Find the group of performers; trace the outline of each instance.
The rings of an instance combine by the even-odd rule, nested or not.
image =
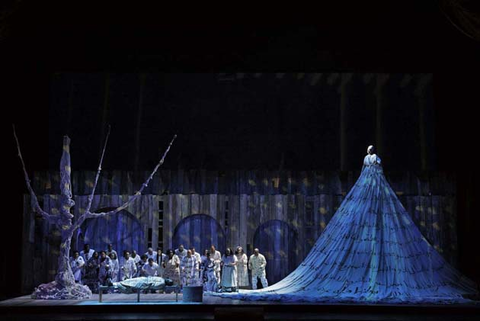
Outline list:
[[[120,264],[110,244],[107,251],[97,253],[86,245],[81,253],[76,252],[71,262],[77,280],[91,287],[116,279],[124,280],[138,276],[160,276],[182,286],[203,284],[205,290],[216,296],[245,300],[269,300],[285,302],[358,302],[421,303],[470,303],[472,298],[479,298],[478,286],[449,264],[423,236],[389,184],[384,175],[380,159],[374,152],[374,147],[369,145],[360,176],[339,207],[301,265],[282,280],[268,287],[265,271],[266,261],[257,248],[249,260],[241,247],[237,247],[235,252],[227,248],[223,256],[213,246],[201,256],[192,248],[187,250],[181,245],[175,251],[169,250],[164,255],[159,248],[156,253],[150,248],[141,258],[134,252],[125,252]],[[248,287],[248,268],[252,272],[251,286],[254,291],[236,291],[242,287]],[[255,290],[259,278],[264,288]]]
[[[155,252],[151,247],[141,256],[135,250],[125,251],[120,259],[117,253],[109,243],[107,250],[97,251],[90,248],[89,244],[85,244],[82,251],[74,251],[70,263],[76,282],[86,285],[94,292],[98,292],[98,285],[111,285],[116,282],[143,276],[153,276],[171,280],[175,285],[184,286],[202,285],[205,291],[218,292],[236,292],[240,288],[250,288],[249,269],[251,273],[251,289],[257,289],[258,279],[264,288],[268,286],[265,267],[267,263],[265,257],[260,253],[257,247],[249,259],[240,245],[233,251],[228,247],[223,255],[213,245],[201,255],[193,247],[186,249],[182,244],[175,250],[168,249],[165,254],[160,247]]]

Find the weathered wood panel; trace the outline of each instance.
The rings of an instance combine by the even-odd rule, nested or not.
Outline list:
[[[232,171],[180,170],[160,170],[139,200],[126,209],[137,219],[143,232],[143,244],[151,243],[154,248],[159,242],[159,203],[163,202],[163,248],[174,248],[174,230],[182,220],[197,214],[205,214],[215,220],[224,232],[226,246],[235,247],[240,245],[251,255],[257,230],[264,223],[277,220],[286,224],[297,232],[297,245],[291,264],[299,265],[313,244],[323,231],[358,176],[359,172],[315,171],[286,171],[266,170]],[[456,177],[450,173],[431,173],[393,172],[387,174],[387,178],[404,206],[429,242],[452,263],[456,263],[457,248],[456,229]],[[22,255],[25,268],[22,288],[27,292],[40,283],[53,280],[57,262],[59,233],[42,220],[34,217],[30,209],[29,196],[25,195],[23,231],[25,242]],[[149,172],[135,173],[122,171],[104,172],[94,198],[92,209],[116,207],[124,203],[141,185]],[[38,195],[42,195],[41,191],[50,191],[40,198],[46,211],[55,213],[58,209],[58,172],[40,172],[33,178],[33,185]],[[76,204],[73,209],[75,217],[84,211],[95,175],[94,171],[73,172],[73,185]],[[204,233],[194,226],[191,235]],[[73,242],[73,247],[81,245],[76,238]],[[143,253],[147,248],[139,248],[137,253]]]
[[[246,194],[250,195],[256,193],[264,195],[293,194],[309,195],[328,194],[344,195],[352,186],[359,175],[359,171],[340,172],[336,171],[286,171],[262,170],[222,171],[188,170],[179,169],[174,171],[168,170],[160,170],[144,191],[144,194],[164,195],[169,194],[208,194],[237,195]],[[399,195],[455,195],[456,178],[452,173],[440,172],[387,172],[386,176],[395,192]],[[150,172],[142,172],[138,173],[119,171],[103,171],[95,194],[111,194],[130,195],[137,191],[148,176]],[[33,180],[33,186],[39,195],[48,194],[59,194],[58,184],[59,178],[58,172],[54,171],[36,173]],[[91,191],[96,171],[73,171],[72,176],[73,194],[78,195],[88,195]]]

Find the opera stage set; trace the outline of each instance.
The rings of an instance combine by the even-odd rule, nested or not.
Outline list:
[[[127,34],[128,43],[119,33],[125,29],[84,29],[67,25],[67,33],[52,25],[44,27],[52,39],[40,40],[42,32],[27,37],[35,46],[45,41],[47,55],[26,56],[25,30],[17,26],[31,15],[20,12],[7,40],[13,62],[6,73],[12,87],[5,95],[11,106],[9,117],[15,125],[3,154],[8,160],[11,211],[7,232],[2,235],[0,318],[16,320],[173,319],[264,320],[298,319],[345,320],[480,320],[480,254],[478,250],[478,164],[471,149],[478,146],[474,113],[469,107],[478,104],[479,78],[470,79],[479,69],[480,41],[462,35],[441,12],[425,8],[413,16],[404,39],[379,44],[379,37],[362,35],[379,26],[366,24],[355,33],[334,21],[321,26],[269,29],[230,29],[228,42],[220,32],[205,40],[207,51],[191,59],[201,68],[171,58],[187,49],[184,41],[174,45],[172,37],[202,44],[200,32],[175,27],[169,37],[157,34],[162,28],[149,25]],[[199,294],[191,284],[176,288],[176,276],[133,278],[124,270],[101,278],[103,258],[94,260],[98,269],[84,267],[78,275],[71,260],[75,250],[84,250],[86,243],[97,252],[107,250],[109,243],[119,256],[119,270],[126,267],[125,250],[143,255],[150,248],[163,250],[194,247],[201,256],[213,244],[223,257],[228,248],[242,247],[250,261],[257,260],[254,251],[257,247],[266,260],[265,273],[269,286],[264,289],[257,266],[248,271],[247,285],[230,293],[223,277],[218,278],[219,293],[206,288],[217,265],[208,270],[209,259],[202,259],[205,279],[195,280]],[[369,45],[361,50],[334,41],[341,38]],[[399,32],[394,19],[384,26],[392,33]],[[422,30],[425,11],[434,22]],[[231,273],[225,258],[220,274]],[[252,274],[259,275],[258,283],[252,291]],[[188,266],[181,260],[183,283]],[[444,41],[456,44],[456,49],[443,47]],[[219,62],[211,58],[214,53],[224,57]],[[301,48],[296,53],[283,43]],[[303,41],[325,44],[304,46]],[[95,269],[94,284],[87,282]],[[247,64],[233,59],[243,55]],[[61,45],[74,50],[62,53]],[[212,49],[222,43],[220,52]],[[94,262],[87,255],[84,263]],[[150,294],[153,286],[161,290]],[[126,51],[113,55],[120,48]]]

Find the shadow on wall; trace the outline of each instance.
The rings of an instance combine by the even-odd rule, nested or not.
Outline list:
[[[144,232],[140,222],[133,214],[124,210],[114,215],[103,218],[87,219],[77,231],[75,242],[76,247],[79,251],[83,249],[84,244],[88,243],[92,249],[98,251],[106,250],[109,243],[112,244],[113,249],[117,251],[119,257],[123,256],[123,250],[135,250],[139,253],[146,252]],[[116,208],[101,208],[95,212],[107,212]]]
[[[226,243],[225,232],[219,223],[211,216],[204,214],[195,214],[182,219],[175,228],[173,236],[172,245],[175,250],[181,243],[186,248],[194,247],[199,254],[203,255],[205,249],[209,249],[213,245],[223,254],[225,251]]]
[[[297,267],[297,262],[300,252],[298,246],[298,233],[294,227],[284,221],[278,220],[271,220],[264,223],[257,228],[254,237],[254,248],[259,248],[260,252],[264,255],[267,261],[266,271],[268,283],[271,285],[281,280],[285,277]]]

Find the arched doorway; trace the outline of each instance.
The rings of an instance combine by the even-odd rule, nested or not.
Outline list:
[[[112,243],[113,249],[117,251],[118,255],[122,256],[124,250],[136,250],[139,255],[146,251],[144,233],[141,225],[138,219],[132,214],[126,210],[122,210],[116,214],[104,217],[86,219],[85,221],[77,232],[77,246],[78,250],[82,249],[85,243],[90,244],[90,247],[97,251],[106,250],[109,243]],[[116,208],[102,208],[95,212],[107,212]]]
[[[254,247],[259,248],[260,252],[264,255],[267,261],[266,272],[269,283],[271,285],[281,280],[297,267],[296,263],[298,254],[298,232],[286,222],[279,220],[270,220],[260,225],[257,229],[254,235]]]
[[[172,246],[177,249],[180,244],[184,244],[185,248],[194,247],[198,253],[203,254],[203,250],[210,248],[211,245],[215,245],[216,249],[223,253],[225,250],[225,237],[224,230],[216,220],[210,216],[205,214],[195,214],[182,219],[175,228],[172,242]]]

